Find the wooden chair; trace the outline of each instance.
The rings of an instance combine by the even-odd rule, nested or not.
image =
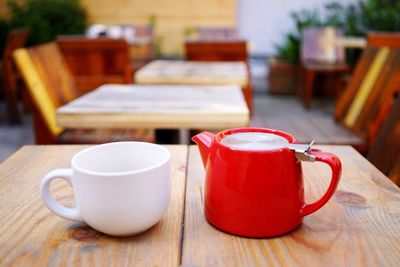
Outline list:
[[[93,39],[94,38],[102,38],[106,37],[115,38],[123,38],[128,42],[130,60],[132,71],[135,72],[146,64],[153,60],[154,60],[156,51],[155,50],[155,42],[154,29],[153,25],[149,24],[123,24],[119,25],[119,24],[107,26],[102,24],[94,24],[89,26],[86,32],[86,37]],[[117,32],[113,32],[114,29]]]
[[[368,154],[367,159],[399,186],[400,186],[400,89],[393,98],[389,98],[385,104],[382,113],[388,113],[386,118],[377,137]],[[399,82],[396,86],[400,86]]]
[[[301,68],[304,75],[304,83],[299,92],[304,104],[305,108],[310,109],[312,97],[314,90],[314,85],[317,75],[324,74],[328,74],[335,78],[335,88],[339,83],[339,77],[345,73],[349,73],[350,69],[345,62],[344,52],[344,48],[335,46],[335,40],[343,35],[341,30],[330,27],[324,28],[305,28],[302,33],[301,54]]]
[[[123,39],[100,38],[94,39],[90,39],[83,36],[61,36],[57,38],[57,43],[75,79],[77,88],[81,91],[86,92],[94,89],[105,83],[133,83],[133,75],[129,55],[129,48],[127,42]]]
[[[8,34],[2,62],[1,71],[1,77],[3,81],[3,86],[4,92],[7,108],[7,115],[9,122],[14,123],[21,123],[21,115],[19,111],[18,105],[17,78],[18,80],[17,74],[14,68],[14,64],[12,58],[12,54],[14,50],[23,47],[28,37],[29,33],[27,29],[14,29]]]
[[[241,61],[246,63],[248,71],[250,77],[247,41],[233,40],[221,40],[217,41],[185,41],[185,49],[186,59],[192,61]],[[251,114],[253,110],[252,88],[250,78],[247,86],[243,88],[243,93],[250,112]]]
[[[33,118],[36,142],[38,144],[71,143],[101,143],[114,141],[131,140],[138,140],[154,142],[154,131],[150,130],[88,130],[66,129],[59,127],[56,122],[56,109],[60,106],[74,99],[78,93],[75,86],[75,83],[57,46],[54,42],[26,49],[22,48],[14,51],[14,59],[18,69],[26,85],[33,107]]]
[[[337,120],[360,136],[363,139],[367,149],[369,144],[373,143],[374,136],[376,136],[377,128],[374,124],[378,121],[379,114],[388,98],[391,98],[394,91],[396,90],[400,80],[400,34],[370,34],[368,37],[368,45],[356,66],[356,67],[349,84],[338,101],[336,106],[334,115]]]

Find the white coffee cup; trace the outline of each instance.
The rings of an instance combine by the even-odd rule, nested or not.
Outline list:
[[[94,146],[79,152],[71,160],[72,169],[57,169],[50,172],[43,178],[41,186],[41,195],[46,206],[54,213],[66,219],[84,222],[96,230],[110,235],[123,236],[138,234],[150,228],[158,222],[166,210],[169,202],[171,186],[169,167],[170,153],[167,149],[159,145],[142,142],[116,142]],[[49,187],[52,180],[59,178],[63,179],[70,183],[73,188],[77,208],[67,208],[56,201],[49,192]]]

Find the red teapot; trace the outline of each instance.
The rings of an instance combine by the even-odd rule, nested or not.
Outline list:
[[[299,145],[293,136],[282,131],[260,128],[237,128],[223,131],[215,135],[206,131],[195,136],[191,139],[197,143],[206,172],[205,185],[205,216],[209,223],[222,231],[241,236],[262,238],[282,235],[295,229],[301,225],[303,217],[316,211],[324,205],[331,198],[339,182],[341,173],[341,163],[336,155],[311,149],[311,145]],[[327,191],[319,200],[311,204],[305,204],[304,195],[301,160],[325,162],[332,170],[332,178]],[[254,146],[254,133],[265,139],[269,139],[270,144],[259,143]],[[230,138],[239,133],[245,133],[243,141]],[[233,140],[230,145],[226,142],[229,138]]]

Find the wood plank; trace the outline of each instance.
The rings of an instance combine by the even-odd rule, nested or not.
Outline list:
[[[240,88],[234,85],[225,86],[163,85],[104,85],[95,91],[81,97],[57,110],[57,123],[65,127],[76,128],[170,128],[216,129],[247,126],[249,122],[249,113]]]
[[[86,146],[29,146],[23,148],[0,165],[0,266],[63,266],[67,265],[88,266],[178,266],[180,257],[180,236],[184,201],[185,173],[187,162],[187,146],[167,146],[172,155],[171,169],[172,179],[172,185],[171,200],[166,213],[159,223],[144,233],[134,237],[124,238],[115,238],[99,233],[84,225],[63,219],[53,214],[45,207],[40,196],[39,189],[41,177],[53,169],[60,168],[69,168],[71,157]],[[72,205],[71,190],[69,185],[60,181],[55,181],[52,187],[55,196],[68,205]]]
[[[396,219],[400,214],[400,190],[388,179],[352,148],[347,146],[316,146],[322,150],[331,152],[339,156],[343,164],[343,175],[337,191],[332,199],[322,209],[311,215],[306,217],[302,227],[287,235],[268,239],[251,239],[230,235],[217,230],[207,223],[204,217],[203,206],[203,196],[204,172],[200,157],[196,147],[192,146],[189,150],[189,164],[186,193],[185,222],[182,261],[182,266],[329,266],[333,265],[342,266],[398,266],[400,262],[400,221]],[[326,166],[319,163],[304,163],[303,167],[304,171],[306,201],[310,202],[321,196],[327,186],[328,180],[320,176],[327,176],[331,173]]]

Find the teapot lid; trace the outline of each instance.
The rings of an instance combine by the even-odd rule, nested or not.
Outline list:
[[[255,131],[252,128],[252,131],[234,131],[224,135],[220,140],[222,144],[231,148],[242,150],[260,151],[280,149],[286,147],[295,152],[297,158],[301,160],[312,161],[316,160],[314,156],[308,153],[311,149],[314,142],[314,140],[309,144],[300,144],[292,143],[286,138],[280,135],[278,135],[272,132],[259,131]]]
[[[221,139],[221,143],[232,148],[235,148],[249,150],[268,150],[281,148],[288,147],[289,141],[285,138],[281,136],[272,133],[258,132],[241,132],[237,133],[233,133],[225,136]]]

